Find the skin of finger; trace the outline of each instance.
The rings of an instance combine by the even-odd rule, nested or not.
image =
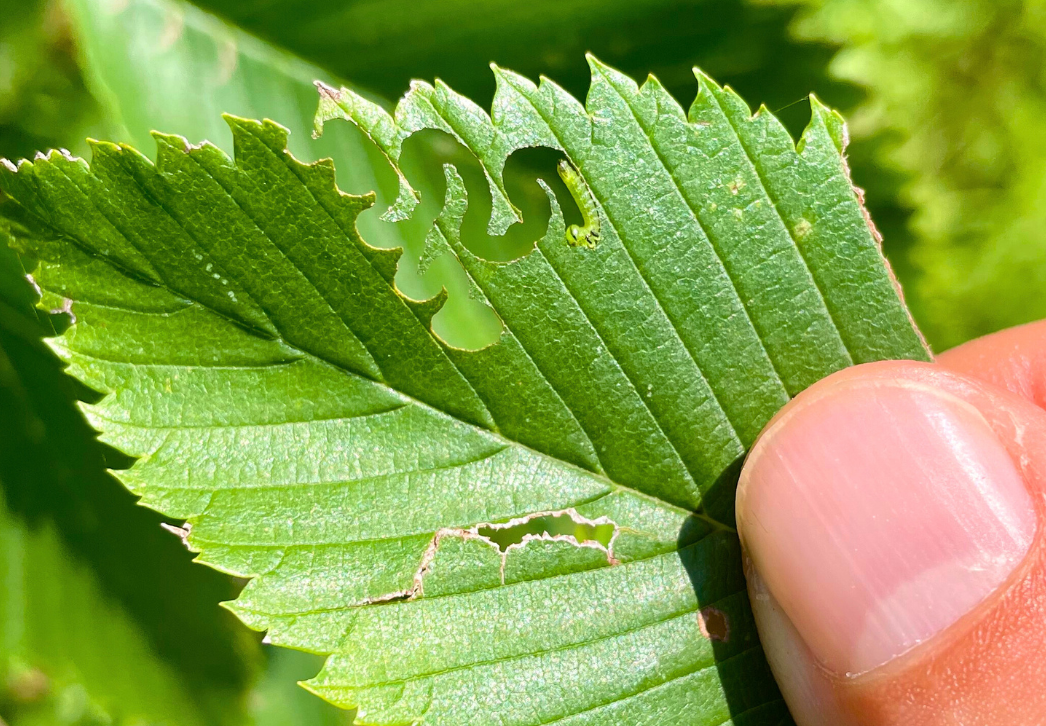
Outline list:
[[[1046,538],[1043,531],[1046,520],[1046,412],[1020,396],[939,365],[909,362],[886,362],[861,365],[836,373],[808,389],[785,407],[764,430],[763,438],[778,425],[787,425],[789,412],[827,395],[838,395],[841,389],[885,383],[935,387],[974,406],[1003,443],[1032,495],[1038,521],[1035,539],[1024,560],[995,592],[945,631],[881,667],[853,679],[827,672],[815,663],[798,633],[762,586],[758,573],[750,573],[749,589],[756,620],[770,664],[799,726],[1013,726],[1017,724],[1046,724]],[[744,542],[744,513],[738,518]]]
[[[853,722],[841,709],[831,679],[825,677],[809,649],[792,622],[767,587],[749,558],[745,555],[745,572],[750,602],[763,648],[778,685],[785,697],[794,720],[798,726],[852,726]]]
[[[939,355],[936,361],[941,365],[964,374],[983,380],[1022,396],[1046,409],[1046,320],[1008,329],[971,341]]]

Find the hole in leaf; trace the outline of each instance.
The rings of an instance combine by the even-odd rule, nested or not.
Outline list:
[[[729,641],[730,633],[729,619],[726,613],[712,606],[706,606],[699,611],[697,616],[699,625],[703,635],[710,640],[725,643]]]
[[[467,249],[480,258],[494,262],[508,262],[527,256],[546,232],[550,213],[548,197],[537,181],[543,179],[557,195],[567,224],[582,223],[582,217],[556,170],[560,160],[564,158],[562,152],[546,147],[531,147],[515,150],[507,159],[503,179],[508,197],[521,213],[523,221],[511,225],[503,236],[493,236],[487,231],[492,209],[490,189],[481,165],[474,155],[451,136],[441,131],[426,129],[415,133],[404,142],[401,160],[404,173],[422,192],[422,198],[410,221],[418,228],[405,234],[412,263],[421,254],[424,236],[443,207],[445,194],[442,166],[448,163],[454,166],[467,189],[467,209],[461,227],[461,241]],[[435,277],[414,282],[404,279],[404,283],[422,286],[429,296],[439,291],[439,283]],[[385,208],[375,205],[379,212]]]
[[[523,223],[511,225],[504,236],[492,236],[486,231],[492,208],[490,190],[479,161],[452,137],[444,132],[427,129],[414,134],[405,141],[401,158],[403,171],[422,192],[421,202],[411,218],[394,224],[398,230],[396,237],[405,252],[399,264],[395,282],[401,291],[417,300],[428,299],[445,287],[448,293],[447,303],[432,319],[433,332],[453,347],[476,351],[496,342],[503,328],[495,312],[475,296],[475,292],[459,262],[452,254],[438,254],[425,265],[421,265],[426,236],[445,201],[445,182],[433,176],[446,162],[454,166],[468,191],[467,207],[460,231],[462,244],[474,254],[489,261],[507,262],[528,255],[546,231],[550,212],[547,196],[536,181],[539,177],[551,184],[560,200],[569,224],[580,220],[580,215],[555,170],[562,153],[543,147],[518,150],[510,156],[504,175],[506,191],[523,216]]]
[[[617,527],[611,522],[594,522],[578,521],[568,513],[560,513],[533,517],[519,523],[504,525],[483,525],[478,528],[477,533],[493,542],[504,552],[511,546],[522,544],[527,537],[540,537],[544,535],[555,537],[570,536],[579,543],[596,543],[608,549]]]
[[[536,180],[540,178],[549,184],[558,198],[568,225],[582,223],[582,216],[555,169],[563,153],[544,147],[521,149],[510,155],[504,171],[505,190],[522,215],[523,224],[513,224],[503,236],[491,236],[486,229],[492,210],[490,190],[479,161],[449,134],[431,129],[422,130],[405,139],[400,159],[403,172],[421,194],[420,203],[408,219],[392,223],[379,218],[398,193],[398,178],[374,146],[351,124],[332,124],[332,128],[351,136],[352,147],[361,147],[374,174],[371,183],[377,194],[376,204],[360,216],[357,225],[363,239],[374,247],[403,248],[395,280],[398,289],[413,300],[427,300],[446,288],[448,300],[432,319],[432,331],[450,346],[467,350],[480,350],[498,341],[503,325],[495,312],[483,302],[454,254],[438,252],[426,260],[426,239],[445,202],[445,184],[441,174],[444,163],[454,166],[468,191],[467,208],[460,227],[461,243],[474,254],[489,261],[508,262],[528,255],[546,232],[550,212],[547,196]]]

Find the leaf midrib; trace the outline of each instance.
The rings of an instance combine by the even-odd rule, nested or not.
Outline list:
[[[186,150],[185,155],[199,170],[221,188],[228,199],[243,215],[246,219],[250,220],[254,227],[283,257],[308,285],[323,303],[327,309],[358,342],[367,353],[371,362],[380,373],[381,367],[374,354],[363,340],[361,340],[346,320],[343,314],[336,310],[331,303],[308,274],[289,256],[283,248],[254,218],[239,202],[232,194],[222,181],[204,167],[190,150]],[[309,190],[314,201],[331,219],[337,227],[337,223]],[[170,218],[178,223],[174,216],[164,208]],[[279,331],[266,310],[266,314],[273,323],[273,327]],[[186,230],[187,234],[195,239],[193,235]],[[143,187],[143,192],[148,193]],[[261,144],[267,149],[267,145]]]
[[[522,339],[516,335],[508,321],[503,316],[499,315],[504,331],[510,334],[528,360],[570,417],[584,436],[594,455],[596,464],[599,468],[590,471],[604,477],[606,472],[602,460],[602,453],[580,418],[556,385],[549,378],[547,373],[534,357]],[[461,268],[473,284],[483,290],[482,286],[465,264],[461,264]],[[433,223],[438,226],[443,237],[449,240],[448,230],[445,223],[440,216]],[[529,254],[542,253],[535,243],[535,248]]]
[[[267,152],[279,162],[288,166],[291,172],[298,180],[300,185],[306,190],[317,206],[321,209],[331,222],[335,228],[345,232],[338,220],[330,211],[321,199],[318,198],[310,186],[305,183],[300,172],[301,166],[306,166],[293,157],[289,150],[285,150],[285,154],[292,163],[287,164],[288,159],[282,157],[278,154],[267,144],[263,140],[258,139]],[[485,429],[493,433],[500,434],[493,415],[486,403],[475,388],[471,380],[463,373],[458,365],[446,351],[441,349],[442,354],[444,359],[448,361],[472,392],[476,399],[481,404],[486,415],[492,424],[492,428]],[[249,213],[240,206],[220,181],[211,175],[209,171],[201,166],[202,171],[210,177],[224,190],[226,194],[243,212],[255,225],[272,243],[280,252],[287,261],[300,271],[305,279],[309,279],[278,244],[268,234],[254,219]],[[394,281],[386,281],[390,289],[398,296],[401,303],[408,308],[408,312],[417,320],[417,316],[407,303],[408,298],[400,293],[396,288]],[[374,361],[377,368],[381,372],[381,367],[367,345],[363,340],[358,338],[346,322],[346,326],[350,331],[360,342],[368,352]],[[383,277],[366,255],[361,255],[378,277]],[[379,252],[381,248],[376,248],[371,246],[357,234],[359,241],[371,249]],[[436,345],[441,347],[439,342],[435,335],[434,336],[429,329],[429,333],[436,343]],[[322,294],[317,289],[317,292],[327,305],[331,305]],[[392,390],[398,390],[391,387],[383,381],[378,381]],[[454,419],[473,426],[479,426],[459,419]],[[354,244],[351,238],[347,240],[350,244]],[[197,160],[193,159],[194,163],[200,166]],[[418,319],[419,324],[423,325],[422,321]],[[315,285],[310,281],[310,283],[315,289]],[[339,319],[342,319],[339,314]]]
[[[275,336],[251,326],[185,294],[172,287],[162,278],[158,281],[142,276],[94,250],[82,240],[55,228],[45,220],[40,220],[59,236],[68,240],[84,253],[104,263],[119,274],[146,285],[159,288],[236,326],[249,335],[268,341],[276,340],[288,349],[337,371],[342,374],[361,378],[374,385],[379,385],[399,397],[406,403],[418,406],[450,421],[467,426],[508,446],[518,447],[542,458],[602,481],[614,491],[625,492],[685,515],[698,517],[715,528],[737,534],[735,529],[699,511],[690,510],[611,479],[605,472],[592,471],[565,460],[557,458],[508,437],[498,431],[485,428],[458,417],[401,391],[385,382],[372,379],[288,342],[277,327]],[[192,237],[177,218],[157,202],[157,207],[165,212],[171,220]],[[389,288],[399,297],[402,304],[406,305],[408,300],[392,283]],[[150,200],[155,201],[150,193],[132,176],[133,181]],[[137,250],[137,245],[114,224],[114,228]],[[79,192],[94,204],[90,196],[74,183]],[[142,315],[167,315],[159,312],[140,311]],[[363,244],[378,252],[388,251],[372,247],[361,238]],[[109,219],[105,212],[96,206],[99,213]],[[266,316],[271,323],[272,319],[266,311]]]

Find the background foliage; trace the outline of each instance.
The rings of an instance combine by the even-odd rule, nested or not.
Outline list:
[[[872,215],[922,329],[937,350],[998,328],[1046,315],[1046,137],[1040,132],[1046,96],[1046,3],[1036,0],[704,0],[473,2],[458,1],[200,0],[194,6],[174,0],[27,0],[6,4],[0,18],[0,157],[19,158],[53,146],[84,154],[87,135],[153,148],[147,133],[154,128],[216,143],[231,152],[231,137],[219,113],[275,118],[291,129],[291,149],[303,160],[334,156],[342,188],[357,193],[377,189],[379,209],[391,202],[397,185],[394,173],[348,123],[332,127],[318,143],[309,137],[315,104],[314,78],[351,85],[383,104],[402,93],[410,79],[440,77],[484,106],[494,93],[489,60],[532,77],[546,73],[582,98],[588,86],[585,50],[638,78],[651,71],[685,104],[694,96],[693,64],[779,114],[795,135],[805,124],[809,90],[848,115],[854,141],[849,150],[855,182],[867,190]],[[5,589],[0,606],[0,717],[11,723],[152,723],[178,709],[188,723],[348,723],[348,717],[293,686],[293,677],[312,677],[321,663],[303,654],[270,652],[214,603],[234,596],[240,583],[189,562],[189,552],[104,471],[127,463],[95,441],[73,404],[91,396],[66,376],[38,338],[64,324],[63,314],[38,315],[24,271],[33,264],[0,250],[0,551]],[[483,232],[491,204],[478,166],[435,132],[410,140],[403,162],[423,194],[423,209],[410,222],[361,228],[364,238],[383,246],[405,245],[415,260],[443,196],[439,161],[454,161],[472,192],[464,236],[490,259],[511,259],[536,236],[543,196],[532,180],[550,159],[541,152],[514,154],[506,180],[512,197],[534,225],[520,225],[502,240]],[[442,335],[465,346],[482,346],[494,329],[468,297],[459,269],[438,261],[424,276],[405,264],[396,282],[421,298],[447,285],[451,302],[436,324]],[[86,641],[58,649],[45,639],[69,600],[81,603]],[[132,694],[126,681],[98,673],[147,672]]]

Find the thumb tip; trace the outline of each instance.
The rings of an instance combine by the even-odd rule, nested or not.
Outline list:
[[[838,373],[796,398],[771,423],[755,445],[742,472],[737,498],[738,532],[756,570],[817,661],[833,673],[854,675],[870,671],[928,640],[956,621],[1003,583],[1027,552],[1035,533],[1036,521],[1030,495],[1004,444],[976,408],[948,392],[905,374],[914,364],[879,364]]]

